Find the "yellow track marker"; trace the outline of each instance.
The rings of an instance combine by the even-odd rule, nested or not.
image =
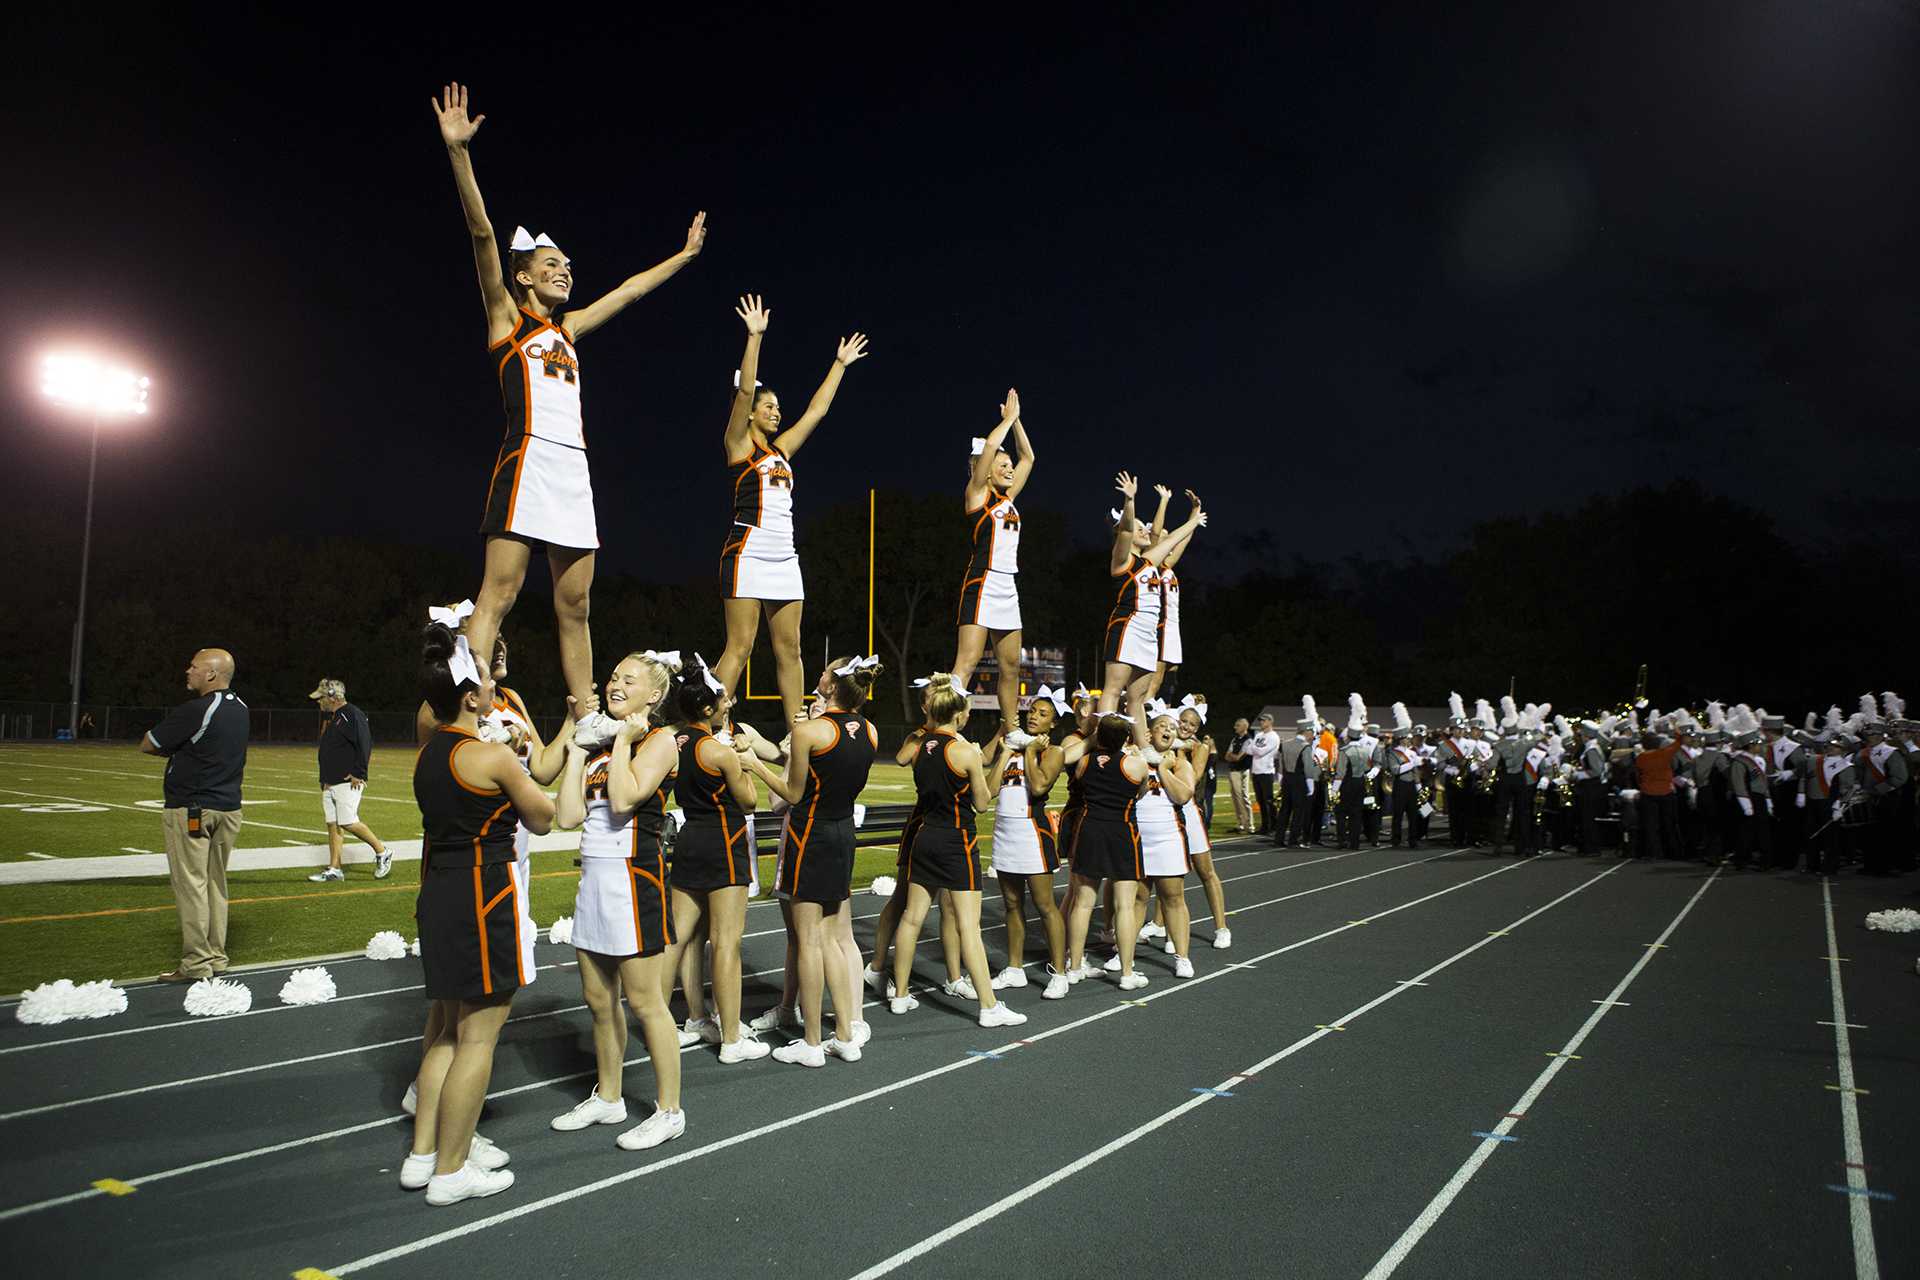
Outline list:
[[[138,1190],[133,1185],[117,1179],[109,1178],[94,1180],[91,1185],[97,1190],[116,1197],[129,1195]]]
[[[327,1273],[317,1268],[301,1268],[292,1274],[292,1280],[338,1280],[331,1273]]]

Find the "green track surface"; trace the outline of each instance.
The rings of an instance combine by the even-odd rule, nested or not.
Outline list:
[[[161,761],[124,746],[64,745],[0,747],[0,862],[29,861],[33,853],[62,858],[162,852],[159,811]],[[10,994],[51,979],[145,979],[174,966],[180,942],[170,887],[164,876],[64,883],[0,885],[0,994]],[[267,962],[355,950],[382,928],[411,937],[420,863],[398,860],[388,880],[373,880],[366,847],[350,840],[346,854],[348,877],[343,884],[313,885],[304,866],[230,873],[229,953],[237,964]],[[245,818],[236,848],[252,849],[324,843],[313,748],[267,746],[250,749],[245,790]],[[376,750],[361,816],[383,839],[417,839],[419,820],[410,795],[410,751]],[[531,911],[542,928],[572,911],[577,875],[571,850],[534,854]],[[877,763],[861,800],[869,805],[905,803],[914,797],[908,769]],[[861,851],[853,875],[857,888],[895,867],[891,848]],[[1216,809],[1215,835],[1232,824],[1230,805]],[[990,852],[992,819],[981,817],[982,853]],[[762,882],[772,878],[772,858],[762,861]],[[1057,808],[1065,788],[1062,782],[1052,799]]]

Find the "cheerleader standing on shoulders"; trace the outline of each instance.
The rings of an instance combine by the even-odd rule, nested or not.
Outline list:
[[[422,881],[416,907],[427,998],[440,1025],[419,1066],[413,1144],[399,1175],[403,1189],[426,1189],[427,1202],[437,1206],[498,1193],[513,1185],[507,1154],[473,1134],[491,1076],[494,1049],[514,993],[533,973],[532,936],[522,931],[524,886],[516,872],[509,814],[541,834],[553,823],[554,807],[504,746],[480,741],[476,734],[485,685],[465,639],[437,622],[428,626],[423,639],[422,692],[441,724],[416,758],[413,789],[423,822]]]
[[[714,673],[731,694],[746,666],[764,613],[775,657],[778,689],[788,724],[803,719],[803,681],[799,650],[804,587],[794,539],[792,459],[828,413],[846,368],[866,355],[867,338],[858,332],[841,341],[828,373],[801,417],[783,430],[779,398],[756,380],[760,348],[771,314],[758,296],[742,297],[736,311],[746,325],[747,339],[723,441],[733,493],[733,524],[722,550],[720,573],[727,641]]]
[[[1067,715],[1066,695],[1042,685],[1025,714],[1029,741],[1021,750],[1008,752],[1001,770],[993,830],[992,861],[1002,894],[1008,941],[1008,966],[992,980],[996,989],[1027,986],[1025,967],[1025,902],[1030,896],[1040,916],[1047,943],[1049,961],[1043,999],[1061,999],[1068,993],[1065,922],[1055,898],[1053,877],[1059,866],[1059,835],[1045,801],[1063,767],[1064,752],[1050,741],[1056,720]]]
[[[867,780],[877,748],[877,731],[860,713],[882,668],[877,656],[836,660],[821,681],[831,692],[822,716],[798,723],[793,730],[785,775],[777,774],[755,756],[743,757],[773,792],[789,802],[776,873],[776,888],[788,904],[804,1038],[772,1051],[776,1061],[822,1068],[829,1053],[851,1063],[860,1059],[858,952],[848,962],[838,934],[840,914],[848,915],[855,844],[854,805]],[[822,1043],[822,999],[829,992],[833,998],[836,1035]]]
[[[927,689],[925,708],[932,729],[921,742],[913,769],[922,821],[908,856],[909,893],[894,940],[894,994],[888,1008],[899,1015],[919,1006],[909,990],[915,944],[934,893],[944,892],[955,917],[962,961],[979,1001],[978,1023],[985,1028],[1023,1024],[1027,1019],[996,999],[980,930],[981,899],[975,814],[993,798],[979,747],[958,736],[968,717],[968,696],[962,683],[949,673],[934,673]],[[1003,774],[1013,751],[1004,745],[992,771]]]
[[[533,548],[544,543],[551,572],[562,670],[579,715],[594,713],[589,598],[598,543],[593,496],[582,421],[578,341],[678,273],[702,251],[706,236],[704,211],[693,218],[682,250],[581,309],[567,309],[574,285],[570,262],[549,237],[516,229],[504,270],[473,170],[469,146],[485,116],[468,117],[466,87],[451,83],[433,104],[470,235],[487,320],[489,356],[495,365],[506,417],[506,435],[493,468],[481,531],[485,541],[483,581],[468,630],[474,652],[491,655],[494,638],[523,585]],[[612,721],[602,716],[588,719],[592,742],[605,742],[613,733]]]
[[[1124,500],[1115,520],[1109,571],[1120,585],[1106,631],[1104,684],[1100,697],[1100,711],[1107,714],[1119,709],[1123,691],[1133,740],[1143,753],[1149,753],[1145,705],[1148,686],[1159,665],[1162,604],[1160,569],[1175,543],[1183,541],[1207,521],[1199,501],[1195,498],[1188,520],[1175,531],[1156,540],[1149,527],[1138,522],[1133,511],[1138,482],[1123,471],[1115,479]]]
[[[715,726],[725,727],[731,699],[698,654],[676,690],[677,711],[687,727],[678,737],[679,757],[674,787],[676,803],[687,816],[676,842],[671,882],[675,934],[690,939],[704,931],[711,936],[713,997],[721,1034],[720,1061],[729,1064],[765,1057],[771,1047],[740,1033],[741,941],[755,849],[744,816],[757,806],[755,787],[734,750],[716,739]],[[697,978],[686,988],[691,1014],[701,1001],[701,987]]]
[[[1213,949],[1228,949],[1231,945],[1222,883],[1213,863],[1208,825],[1196,799],[1190,799],[1181,806],[1183,829],[1192,866],[1200,880],[1214,924]],[[1204,732],[1206,702],[1187,696],[1179,710],[1180,742],[1175,744],[1189,772],[1189,780],[1197,793],[1211,761],[1215,745]]]
[[[1001,714],[1000,732],[1017,751],[1025,746],[1027,735],[1020,731],[1017,715],[1021,666],[1022,628],[1017,582],[1021,520],[1015,501],[1029,480],[1035,458],[1021,419],[1018,392],[1010,389],[1001,408],[1002,420],[985,438],[974,438],[971,468],[964,495],[966,515],[971,525],[972,551],[963,581],[957,613],[958,641],[952,674],[966,687],[987,645],[991,641],[998,666],[997,691]],[[1017,464],[1004,444],[1010,431],[1020,456]]]
[[[617,665],[605,685],[608,711],[620,721],[611,747],[591,753],[572,741],[558,791],[558,825],[581,828],[581,872],[574,914],[573,938],[584,997],[592,1016],[598,1083],[585,1100],[550,1122],[554,1130],[575,1131],[628,1119],[621,1083],[629,1028],[620,1001],[622,992],[639,1020],[656,1081],[656,1109],[643,1123],[617,1136],[616,1143],[627,1150],[644,1150],[682,1135],[687,1123],[680,1105],[680,1045],[665,996],[673,973],[673,931],[663,842],[665,783],[677,760],[674,735],[648,723],[664,697],[672,675],[667,665],[647,654],[630,654]]]
[[[1179,668],[1183,661],[1183,646],[1180,627],[1180,584],[1174,569],[1192,538],[1190,531],[1170,546],[1160,572],[1162,615],[1160,656],[1147,692],[1148,698],[1159,697],[1164,681]],[[1158,542],[1166,536],[1165,515],[1172,491],[1164,485],[1155,485],[1158,502],[1151,530],[1153,541]],[[1186,490],[1187,499],[1197,508],[1199,503],[1192,490]]]
[[[1142,858],[1142,836],[1135,807],[1146,792],[1152,769],[1141,756],[1122,754],[1131,732],[1127,717],[1105,713],[1096,727],[1092,749],[1076,766],[1084,787],[1085,813],[1077,825],[1072,857],[1071,907],[1068,919],[1069,982],[1092,975],[1085,961],[1085,946],[1093,909],[1103,879],[1113,881],[1114,899],[1111,923],[1117,946],[1121,989],[1132,990],[1147,986],[1148,979],[1133,968],[1137,921],[1136,890],[1146,876]]]

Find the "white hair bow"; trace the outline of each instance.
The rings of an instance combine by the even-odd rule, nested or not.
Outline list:
[[[1145,703],[1145,709],[1150,722],[1168,714],[1170,709],[1167,703],[1157,698],[1148,698]]]
[[[1044,684],[1039,687],[1034,697],[1036,703],[1042,700],[1052,702],[1059,716],[1066,716],[1069,711],[1068,701],[1063,690],[1053,689]]]
[[[704,658],[695,651],[695,662],[700,666],[703,679],[706,686],[709,690],[717,694],[724,694],[726,685],[716,679]]]
[[[481,684],[481,677],[466,636],[462,635],[456,638],[455,648],[448,660],[448,666],[456,691],[464,684],[472,683],[477,689]]]
[[[1109,515],[1111,520],[1117,523],[1123,518],[1123,512],[1118,509],[1109,509]]]
[[[475,610],[475,604],[470,598],[448,607],[432,606],[429,610],[430,621],[442,624],[453,630],[458,630],[461,625]]]
[[[667,668],[671,672],[676,674],[680,672],[683,666],[681,655],[679,650],[658,652],[648,648],[641,656],[659,663]]]
[[[741,382],[741,377],[739,369],[737,367],[733,372],[733,385],[736,391],[740,388]],[[757,377],[754,384],[756,389],[760,388],[764,385]]]
[[[843,677],[850,677],[862,670],[876,669],[882,661],[877,653],[864,658],[858,657],[850,658],[846,664],[832,670],[835,675]]]
[[[1200,701],[1196,701],[1193,695],[1189,693],[1183,697],[1182,701],[1178,706],[1178,710],[1191,710],[1195,712],[1203,725],[1207,722],[1207,703]]]
[[[1135,723],[1134,717],[1114,711],[1105,713],[1103,717],[1110,717],[1131,724]]]
[[[985,437],[971,437],[970,455],[975,457],[979,456],[983,453],[986,442]]]
[[[946,678],[954,692],[962,696],[967,696],[967,690],[962,680],[956,675],[949,673]],[[933,682],[930,677],[917,678],[912,682],[914,687],[919,687],[923,688],[931,686]]]
[[[530,235],[524,227],[516,226],[511,243],[511,250],[518,252],[530,251],[538,247],[558,249],[553,240],[544,232],[536,236]]]

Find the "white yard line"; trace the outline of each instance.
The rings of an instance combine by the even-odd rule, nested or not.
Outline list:
[[[1841,962],[1833,912],[1830,879],[1822,877],[1822,890],[1833,1024],[1846,1169],[1844,1190],[1847,1195],[1856,1280],[1876,1280],[1879,1274],[1871,1214],[1873,1194],[1866,1177],[1866,1165],[1856,1098],[1858,1092],[1852,1063],[1848,1022],[1841,973]]]

